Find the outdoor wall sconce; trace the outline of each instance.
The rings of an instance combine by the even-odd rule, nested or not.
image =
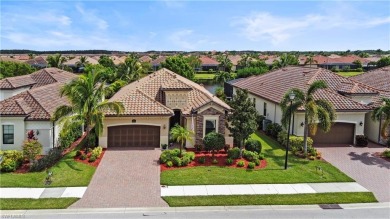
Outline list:
[[[36,130],[36,135],[39,135],[39,130]]]
[[[166,129],[166,125],[164,123],[163,128],[164,129]]]
[[[361,126],[363,126],[363,122],[361,120],[359,124]]]
[[[301,122],[300,125],[302,128],[304,126],[304,122]]]

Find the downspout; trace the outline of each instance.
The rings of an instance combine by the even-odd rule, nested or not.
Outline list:
[[[276,104],[273,105],[275,105],[274,114],[274,123],[276,123]]]
[[[53,120],[53,132],[52,130],[53,134],[52,139],[53,139],[53,143],[52,148],[54,148],[55,144],[55,123]]]

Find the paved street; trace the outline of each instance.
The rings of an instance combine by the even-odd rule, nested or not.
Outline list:
[[[373,192],[378,201],[383,202],[390,202],[390,163],[380,158],[372,156],[374,152],[383,152],[386,148],[375,144],[370,143],[368,147],[335,146],[334,147],[316,146],[325,160],[331,163],[352,178],[362,186]]]
[[[104,157],[96,171],[82,199],[71,206],[71,208],[107,208],[130,207],[163,207],[168,206],[160,197],[160,168],[157,162],[160,154],[160,150],[110,148],[105,153]]]

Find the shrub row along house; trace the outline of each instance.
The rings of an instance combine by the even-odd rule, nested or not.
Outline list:
[[[315,144],[355,144],[357,135],[366,135],[371,141],[378,142],[383,142],[379,135],[380,126],[379,122],[375,122],[370,118],[373,107],[377,106],[378,102],[381,97],[389,97],[390,72],[390,68],[384,68],[362,74],[363,75],[351,79],[340,76],[328,70],[321,68],[293,67],[286,67],[262,75],[249,77],[244,79],[236,79],[225,86],[225,93],[229,98],[238,89],[246,89],[255,103],[257,111],[267,119],[275,123],[281,124],[282,110],[279,104],[287,91],[292,88],[298,88],[302,90],[306,90],[312,82],[319,80],[323,80],[329,85],[327,89],[320,90],[315,93],[315,98],[320,99],[324,99],[332,103],[336,111],[336,119],[330,131],[326,133],[320,130],[312,137]],[[304,109],[293,115],[292,122],[291,133],[298,136],[303,136],[304,132]]]
[[[225,124],[225,118],[230,108],[227,104],[213,95],[202,86],[166,69],[162,69],[124,87],[113,96],[109,101],[117,101],[123,103],[124,109],[119,116],[107,110],[102,134],[99,138],[99,144],[105,147],[135,147],[156,148],[169,143],[169,131],[176,123],[195,132],[195,142],[188,141],[186,146],[191,147],[202,142],[203,137],[208,133],[214,131],[221,133],[226,137],[226,142],[233,145],[233,140]],[[58,125],[50,120],[55,110],[59,106],[69,104],[67,97],[60,97],[60,89],[63,85],[76,77],[74,74],[57,69],[51,68],[41,70],[30,75],[4,79],[0,84],[12,83],[9,89],[13,91],[12,96],[0,101],[1,121],[1,140],[2,149],[20,149],[27,131],[34,130],[44,148],[44,152],[57,145],[59,129]],[[53,78],[59,77],[63,79],[48,83],[32,79],[35,75],[44,73]],[[25,86],[26,77],[30,82]],[[37,84],[43,85],[35,88]]]

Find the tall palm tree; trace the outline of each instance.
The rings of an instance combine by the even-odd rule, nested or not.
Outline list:
[[[252,59],[248,54],[245,54],[241,55],[241,60],[238,62],[239,66],[244,67],[242,68],[249,67],[251,59]]]
[[[76,62],[76,66],[79,68],[82,67],[86,67],[84,66],[88,63],[87,58],[86,56],[80,56],[80,57],[79,61]]]
[[[232,67],[233,65],[231,61],[228,56],[228,54],[223,54],[219,55],[217,59],[220,64],[218,65],[224,70],[222,71],[231,72]]]
[[[320,80],[314,82],[308,87],[307,91],[303,91],[297,88],[293,88],[288,91],[284,96],[281,102],[281,107],[283,112],[282,119],[282,124],[286,127],[290,118],[290,111],[292,115],[294,113],[301,107],[305,109],[304,130],[304,153],[307,154],[307,138],[310,130],[311,134],[315,135],[318,127],[324,131],[324,132],[328,132],[330,130],[332,122],[336,119],[336,113],[333,104],[326,100],[322,99],[314,99],[314,93],[319,90],[328,88],[325,81]],[[289,93],[294,92],[295,98],[290,106]]]
[[[315,63],[318,64],[318,61],[314,59],[313,55],[309,55],[306,60],[304,64],[307,65],[308,63],[311,68],[311,65]]]
[[[187,129],[177,124],[171,129],[170,133],[171,135],[171,139],[179,143],[180,143],[180,158],[182,155],[182,149],[186,141],[192,141],[194,132]]]
[[[273,64],[273,68],[276,69],[285,67],[289,65],[298,65],[299,63],[298,59],[295,55],[291,54],[290,54],[285,53],[280,56],[280,60],[274,60]]]
[[[47,61],[50,67],[63,68],[63,64],[66,60],[67,59],[60,54],[56,54],[54,55],[50,55],[47,57]]]
[[[216,74],[215,75],[214,79],[215,83],[222,85],[227,81],[232,80],[233,78],[232,74],[228,72],[222,71],[220,71]]]
[[[119,102],[109,102],[104,99],[105,94],[110,91],[110,87],[105,85],[105,81],[102,80],[103,73],[99,72],[95,72],[89,71],[62,87],[60,91],[61,96],[66,96],[70,102],[70,105],[63,105],[58,107],[55,111],[52,120],[56,121],[66,129],[75,124],[78,125],[84,125],[87,137],[89,134],[93,128],[98,136],[103,132],[103,121],[105,112],[112,111],[119,115],[123,110],[123,105]]]
[[[133,54],[131,54],[125,59],[124,63],[120,64],[119,69],[120,79],[125,81],[130,82],[138,80],[141,76],[141,74],[143,74],[147,73],[147,69],[144,69],[142,65],[139,61],[137,56]]]
[[[379,121],[383,119],[383,121],[381,129],[381,135],[385,140],[388,136],[388,133],[387,135],[386,131],[390,124],[390,98],[382,98],[381,100],[383,101],[381,105],[375,108],[372,114],[371,118],[375,121]]]

